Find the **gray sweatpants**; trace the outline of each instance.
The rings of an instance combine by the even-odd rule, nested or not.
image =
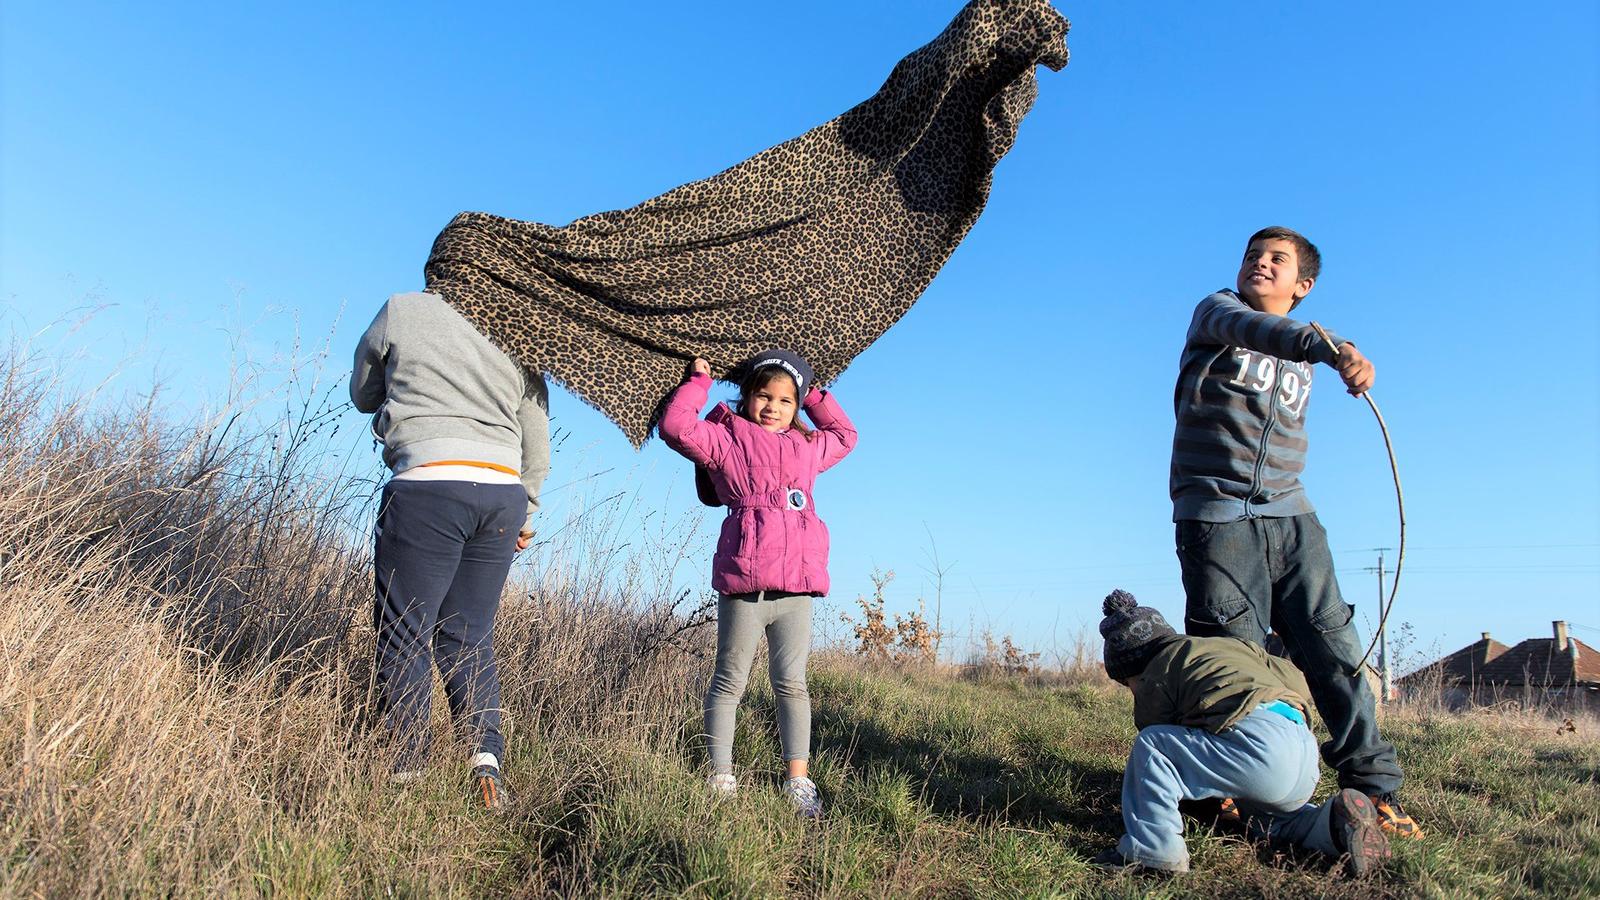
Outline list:
[[[775,696],[780,739],[785,760],[809,759],[811,713],[805,674],[811,639],[812,596],[769,591],[758,594],[720,595],[718,606],[716,665],[704,700],[704,719],[712,770],[717,773],[732,773],[732,745],[736,708],[744,693],[760,636],[766,634],[769,651],[769,675]]]

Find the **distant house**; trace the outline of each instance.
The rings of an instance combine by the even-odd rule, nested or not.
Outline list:
[[[1484,632],[1481,639],[1399,679],[1399,688],[1411,700],[1437,690],[1442,702],[1453,707],[1511,701],[1600,711],[1600,652],[1569,636],[1566,621],[1553,622],[1553,637],[1525,640],[1509,648]]]
[[[1445,704],[1453,708],[1468,705],[1472,699],[1473,686],[1479,683],[1485,667],[1509,650],[1508,646],[1492,638],[1490,632],[1483,632],[1480,639],[1399,679],[1396,685],[1402,695],[1410,699],[1436,690]]]

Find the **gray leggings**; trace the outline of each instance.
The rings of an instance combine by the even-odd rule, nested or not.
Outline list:
[[[760,594],[720,595],[718,606],[716,664],[704,701],[705,728],[713,773],[732,773],[732,744],[737,706],[744,693],[760,636],[766,633],[769,650],[769,674],[775,696],[780,739],[785,761],[809,758],[810,701],[806,683],[806,668],[811,636],[812,596],[769,591]]]

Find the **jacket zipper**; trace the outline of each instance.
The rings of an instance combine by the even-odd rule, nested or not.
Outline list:
[[[792,486],[784,490],[785,497],[784,508],[786,512],[795,512],[800,522],[799,548],[796,555],[799,561],[799,578],[803,589],[809,589],[806,573],[806,523],[802,510],[788,510],[787,495],[789,490],[793,490]],[[787,471],[782,458],[784,453],[789,450],[788,441],[784,441],[780,446],[780,472]]]
[[[1253,517],[1252,505],[1260,490],[1260,481],[1269,449],[1269,439],[1277,420],[1277,404],[1278,378],[1281,374],[1281,360],[1274,359],[1274,377],[1266,398],[1268,406],[1266,423],[1263,430],[1258,456],[1253,472],[1250,490],[1245,503],[1247,517]]]

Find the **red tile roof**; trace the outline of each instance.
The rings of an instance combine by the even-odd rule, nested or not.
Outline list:
[[[1438,678],[1444,684],[1468,683],[1478,679],[1488,664],[1511,649],[1504,644],[1491,638],[1484,638],[1458,650],[1399,679],[1402,684],[1415,683]]]
[[[1493,684],[1524,685],[1600,684],[1600,651],[1572,638],[1568,638],[1570,646],[1565,650],[1556,650],[1554,638],[1542,638],[1522,641],[1484,666],[1479,675],[1479,681]],[[1571,651],[1576,647],[1576,657]]]

